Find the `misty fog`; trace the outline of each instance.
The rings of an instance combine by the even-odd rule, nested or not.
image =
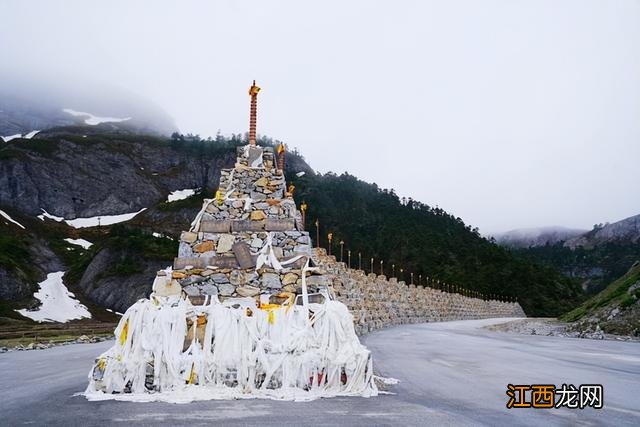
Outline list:
[[[556,225],[579,228],[640,214],[640,1],[488,1],[308,2],[158,1],[5,1],[0,2],[0,93],[4,98],[25,97],[40,103],[99,114],[131,114],[162,119],[168,129],[205,136],[246,132],[248,125],[248,88],[253,78],[260,86],[258,132],[298,148],[317,171],[347,172],[448,211],[487,233],[517,228]]]

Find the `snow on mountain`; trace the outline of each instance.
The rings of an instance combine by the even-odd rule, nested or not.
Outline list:
[[[91,314],[85,306],[75,299],[75,295],[68,291],[62,280],[65,271],[60,271],[48,274],[46,279],[39,283],[40,288],[33,296],[42,302],[38,309],[34,310],[21,309],[16,311],[22,315],[38,322],[66,322],[74,319],[91,318]]]
[[[101,123],[114,122],[121,122],[126,121],[132,119],[129,117],[125,118],[121,118],[103,117],[96,116],[90,113],[77,111],[71,109],[65,108],[63,111],[74,116],[86,117],[84,123],[88,125],[97,125]]]
[[[8,142],[14,139],[19,138],[23,135],[19,133],[14,135],[4,136],[0,137],[4,142]]]
[[[198,189],[184,189],[182,190],[177,190],[170,193],[167,198],[167,202],[172,202],[185,199],[195,194]]]
[[[62,78],[58,75],[52,75],[46,70],[38,70],[33,73],[22,74],[13,73],[8,70],[0,70],[0,135],[12,135],[21,134],[23,138],[35,129],[46,130],[58,127],[79,126],[109,126],[113,129],[125,129],[131,132],[169,135],[178,130],[172,118],[163,110],[151,101],[135,94],[120,86],[96,81],[90,79]]]
[[[23,225],[16,221],[12,218],[5,212],[1,210],[0,211],[0,215],[9,221],[17,225],[23,229],[25,229],[25,227]]]
[[[43,221],[44,221],[45,218],[48,218],[58,222],[65,221],[63,217],[58,217],[48,213],[48,212],[43,209],[41,209],[43,213],[42,214],[37,216],[37,218]]]
[[[59,222],[63,221],[74,228],[82,228],[93,227],[102,225],[103,226],[110,225],[130,220],[137,215],[147,209],[143,208],[137,212],[114,215],[109,215],[97,216],[86,218],[78,218],[71,220],[67,220],[63,218],[52,215],[42,209],[43,214],[37,216],[38,218],[44,221],[45,217]]]
[[[33,138],[36,134],[40,132],[40,130],[33,130],[23,135],[24,134],[20,134],[20,133],[8,136],[0,136],[0,139],[5,142],[8,142],[14,139],[20,138],[29,139]]]
[[[65,238],[64,240],[71,244],[75,245],[80,246],[84,249],[88,249],[94,244],[82,238],[77,239]]]

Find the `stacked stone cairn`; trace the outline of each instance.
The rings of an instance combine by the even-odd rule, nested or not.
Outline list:
[[[302,269],[311,255],[311,241],[308,232],[303,230],[302,217],[296,206],[291,193],[287,191],[284,175],[276,168],[273,150],[269,147],[249,146],[238,148],[238,156],[235,168],[222,170],[219,189],[215,199],[205,200],[203,208],[189,230],[181,233],[178,257],[174,261],[171,284],[165,288],[167,292],[184,291],[193,304],[202,304],[207,295],[216,295],[221,302],[230,297],[254,297],[264,294],[275,294],[283,292],[300,294]],[[319,277],[307,281],[310,293],[315,293],[324,281]]]
[[[376,396],[378,391],[373,379],[373,368],[371,354],[358,340],[351,315],[346,305],[336,300],[331,289],[331,276],[314,264],[309,233],[303,230],[302,217],[292,197],[293,188],[287,189],[282,170],[276,168],[272,149],[249,145],[239,148],[236,167],[222,171],[219,189],[214,199],[205,199],[201,210],[189,229],[181,234],[178,257],[174,259],[173,267],[158,272],[149,299],[140,299],[124,313],[115,331],[115,345],[99,356],[91,372],[85,396],[91,400],[114,399],[144,401],[151,400],[180,401],[257,397],[290,400],[305,400],[336,396]]]
[[[314,249],[314,259],[328,275],[332,290],[336,298],[347,306],[353,316],[356,332],[360,335],[390,326],[403,324],[505,317],[526,317],[519,303],[468,297],[455,293],[450,293],[428,287],[407,284],[396,279],[348,268],[345,263],[336,261],[335,256],[327,256],[325,249]]]
[[[377,396],[371,354],[359,341],[357,335],[396,324],[525,315],[518,304],[476,299],[416,286],[351,269],[320,249],[314,250],[292,196],[293,188],[287,188],[282,170],[277,169],[272,149],[250,145],[239,148],[236,167],[222,171],[219,189],[214,199],[205,199],[202,208],[189,229],[181,233],[178,256],[171,267],[157,272],[150,299],[141,299],[125,312],[116,330],[114,346],[98,357],[90,375],[85,396],[92,400],[114,399],[139,401],[156,400],[179,402],[207,399],[229,399],[255,397],[290,400],[305,400],[336,396]]]

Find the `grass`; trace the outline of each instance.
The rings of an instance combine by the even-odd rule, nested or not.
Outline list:
[[[565,321],[572,322],[580,319],[605,306],[616,304],[623,308],[633,305],[637,300],[627,293],[632,285],[640,280],[640,264],[635,264],[626,274],[613,282],[602,291],[588,300],[578,307],[562,316],[561,319]],[[635,293],[637,297],[640,297],[640,293],[637,289]]]

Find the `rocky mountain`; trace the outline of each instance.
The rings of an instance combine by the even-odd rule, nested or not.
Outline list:
[[[177,251],[177,237],[199,210],[203,197],[212,197],[218,186],[220,169],[234,165],[236,146],[247,144],[243,136],[205,140],[177,135],[171,138],[140,134],[122,122],[93,126],[76,126],[50,129],[39,133],[31,139],[16,138],[0,146],[0,317],[19,317],[12,309],[16,307],[33,307],[39,303],[32,296],[49,272],[65,271],[64,282],[68,289],[99,318],[110,315],[104,310],[123,311],[139,298],[149,294],[151,283],[149,279],[157,270],[170,264]],[[314,172],[299,155],[289,153],[286,170],[293,174]],[[128,212],[126,226],[108,224]],[[81,239],[92,244],[88,249],[67,241]],[[262,138],[258,143],[274,145],[272,141]]]
[[[571,329],[581,332],[592,332],[601,330],[606,333],[622,335],[640,336],[640,305],[638,301],[640,297],[640,261],[636,261],[625,274],[611,283],[603,290],[586,301],[575,309],[563,316],[563,320],[573,322]]]
[[[558,226],[547,227],[516,229],[501,233],[497,233],[492,236],[498,244],[509,247],[518,248],[522,248],[542,246],[568,240],[574,237],[579,236],[587,232],[587,230],[569,228]]]
[[[593,230],[569,239],[565,242],[565,246],[574,249],[578,247],[590,248],[610,242],[628,242],[634,244],[640,244],[640,214],[610,224],[608,223],[595,226]]]
[[[106,309],[122,312],[139,298],[149,293],[154,273],[170,264],[177,251],[177,238],[198,212],[204,197],[213,197],[217,189],[221,169],[234,165],[236,148],[247,143],[245,136],[210,139],[175,134],[171,138],[141,134],[124,123],[104,123],[96,126],[85,125],[48,129],[30,139],[16,138],[0,145],[0,224],[0,317],[24,319],[12,309],[37,306],[34,293],[47,274],[56,271],[64,271],[63,282],[67,289],[98,318],[112,316]],[[322,246],[328,246],[323,232],[333,231],[337,239],[344,239],[354,251],[352,265],[356,259],[356,251],[362,251],[364,266],[369,256],[385,260],[387,275],[392,265],[397,265],[396,276],[410,282],[409,272],[414,272],[414,282],[422,281],[435,287],[454,284],[486,294],[519,300],[528,314],[554,315],[570,309],[580,301],[582,293],[572,281],[550,269],[514,255],[478,235],[472,228],[448,213],[416,202],[404,203],[392,192],[347,175],[316,174],[299,154],[288,152],[285,171],[288,182],[295,185],[297,198],[309,204],[307,228],[315,236],[314,219],[320,217],[323,229]],[[273,141],[262,137],[257,143],[274,146]]]
[[[579,281],[584,291],[594,294],[601,291],[611,282],[625,273],[636,260],[640,259],[640,215],[636,215],[617,222],[597,225],[590,231],[565,239],[559,238],[555,241],[551,240],[543,244],[529,244],[534,240],[518,239],[517,237],[510,241],[506,239],[497,240],[503,245],[511,248],[514,253],[536,262],[540,262],[558,270],[567,276]]]

